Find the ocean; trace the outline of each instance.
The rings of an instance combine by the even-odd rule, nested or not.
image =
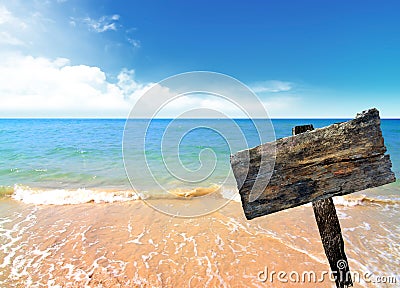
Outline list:
[[[144,156],[137,152],[128,153],[122,149],[125,123],[124,119],[0,119],[0,287],[292,287],[300,285],[310,287],[334,287],[334,282],[328,279],[318,282],[318,276],[329,270],[310,205],[305,205],[248,221],[244,217],[229,162],[230,153],[258,145],[263,141],[250,120],[234,120],[243,133],[237,133],[229,128],[233,121],[212,119],[180,119],[173,124],[169,119],[157,119],[152,121],[145,138],[129,139],[145,147]],[[341,224],[350,270],[362,275],[355,282],[362,287],[394,287],[400,283],[400,181],[380,187],[370,189],[334,199]],[[381,124],[386,146],[390,155],[396,177],[400,177],[400,119],[382,119]],[[313,123],[315,129],[348,119],[273,119],[274,135],[279,138],[290,136],[293,126]],[[288,279],[300,275],[305,271],[314,271],[317,279]],[[130,129],[140,128],[146,121],[139,119],[133,121]],[[278,279],[276,275],[280,271],[286,272],[286,279]],[[152,177],[140,174],[149,169]]]

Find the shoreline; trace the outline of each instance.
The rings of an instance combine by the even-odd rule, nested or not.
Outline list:
[[[168,287],[188,286],[193,287],[200,285],[208,287],[223,286],[229,287],[254,285],[259,286],[272,284],[260,282],[257,275],[267,267],[269,271],[298,271],[311,270],[319,273],[329,269],[319,237],[311,207],[301,206],[249,221],[245,220],[240,203],[231,202],[220,210],[205,216],[193,218],[171,217],[158,212],[139,201],[92,204],[88,203],[72,205],[32,205],[10,200],[0,204],[9,207],[9,212],[2,209],[0,226],[7,239],[1,238],[0,264],[4,268],[0,280],[1,285],[32,285],[38,283],[74,287],[104,285],[103,287],[137,287],[141,286]],[[370,271],[389,274],[400,273],[395,263],[397,252],[390,248],[398,239],[398,233],[389,235],[385,229],[393,230],[396,225],[385,220],[388,213],[376,206],[362,206],[352,207],[340,206],[338,212],[345,238],[345,247],[349,255],[351,271]],[[287,283],[273,282],[274,287],[293,287],[300,283]],[[332,283],[327,280],[318,286],[331,287]],[[301,283],[305,287],[315,287],[315,283]],[[360,283],[365,287],[374,287],[365,283]],[[370,230],[375,231],[373,239]]]

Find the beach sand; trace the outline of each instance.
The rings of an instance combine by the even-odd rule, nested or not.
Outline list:
[[[323,249],[310,204],[247,221],[244,217],[241,204],[233,201],[221,209],[211,214],[193,218],[177,218],[158,212],[141,200],[110,203],[85,203],[73,205],[41,205],[25,204],[8,198],[0,201],[0,287],[299,287],[334,287],[334,282],[325,275],[325,282],[319,283],[324,271],[330,271]],[[371,272],[375,276],[400,276],[400,258],[398,214],[398,203],[374,203],[362,200],[362,196],[356,195],[337,206],[351,271],[360,273]],[[367,283],[362,279],[355,282],[355,287],[395,287],[396,284]],[[317,279],[302,283],[295,281],[297,273],[301,279],[303,271],[314,271]],[[288,274],[280,282],[275,274],[265,279],[266,274],[282,271]],[[191,202],[179,200],[159,200],[170,201],[170,205],[186,205]]]

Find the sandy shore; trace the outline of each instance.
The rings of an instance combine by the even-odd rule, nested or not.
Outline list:
[[[318,280],[323,272],[329,269],[318,234],[311,207],[299,207],[249,221],[244,219],[240,203],[232,202],[219,211],[209,215],[190,219],[172,217],[158,212],[141,201],[134,201],[121,203],[42,206],[28,205],[4,199],[1,203],[1,219],[0,282],[2,287],[39,287],[43,286],[62,287],[294,287],[301,285],[307,287],[334,287],[326,275],[324,283],[305,283],[294,283],[286,276],[287,283],[268,277],[265,282],[261,281],[273,271],[296,272],[301,276],[303,271],[315,271]],[[380,225],[379,217],[386,217],[374,207],[342,207],[338,209],[351,270],[367,270],[387,275],[399,273],[398,227],[394,224]],[[376,287],[377,285],[361,283],[364,287]],[[386,285],[380,287],[394,287],[392,283]]]

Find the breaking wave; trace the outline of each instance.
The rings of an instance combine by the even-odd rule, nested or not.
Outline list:
[[[356,195],[347,195],[345,196],[338,196],[333,198],[335,206],[336,205],[337,205],[349,207],[359,206],[376,205],[399,205],[400,203],[400,197],[378,196]]]
[[[168,191],[170,193],[155,193],[149,196],[149,193],[144,194],[131,190],[118,190],[94,189],[81,188],[77,189],[52,189],[34,188],[27,186],[17,184],[13,187],[8,187],[3,189],[2,197],[10,197],[15,200],[28,204],[45,205],[68,205],[88,203],[108,203],[133,201],[147,199],[176,199],[200,197],[212,194],[215,198],[222,198],[231,199],[240,203],[240,198],[238,192],[233,189],[225,189],[217,185],[211,185],[208,187],[202,187],[186,189],[182,188]]]
[[[170,199],[200,197],[210,195],[220,198],[222,197],[236,202],[240,202],[240,196],[236,188],[229,187],[229,188],[216,185],[211,185],[208,187],[200,187],[187,189],[181,188],[168,191],[171,193],[155,193],[151,196],[140,193],[133,190],[110,190],[97,188],[93,189],[82,188],[76,189],[50,189],[34,188],[18,184],[13,187],[0,187],[0,197],[10,197],[15,200],[23,202],[27,204],[50,205],[67,205],[89,203],[104,203],[123,202],[147,199]],[[351,194],[353,195],[337,196],[333,198],[335,205],[347,207],[362,206],[387,206],[400,206],[400,200],[399,195],[382,196],[369,196],[362,194]]]
[[[104,191],[88,189],[40,189],[19,185],[14,185],[14,191],[11,197],[15,200],[21,201],[28,204],[60,205],[77,204],[88,203],[92,202],[97,203],[102,203],[123,202],[141,199],[139,195],[133,191]]]

